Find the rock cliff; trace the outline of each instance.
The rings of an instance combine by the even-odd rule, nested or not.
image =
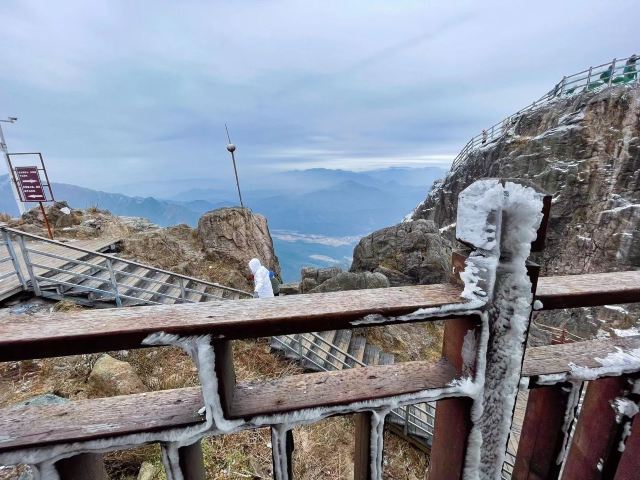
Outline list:
[[[453,168],[443,180],[437,181],[425,201],[418,206],[411,216],[411,221],[430,220],[443,232],[449,252],[453,243],[458,193],[475,180],[488,177],[527,178],[553,195],[551,214],[547,235],[547,245],[541,259],[543,275],[592,273],[640,268],[640,86],[617,87],[555,100],[514,119],[505,135],[471,152],[467,160]],[[539,321],[556,326],[565,327],[584,338],[596,335],[599,329],[629,325],[629,308],[615,310],[593,309],[545,314]]]
[[[438,283],[447,281],[450,270],[449,254],[446,243],[432,220],[418,219],[382,229],[362,238],[354,250],[353,261],[351,268],[352,272],[372,271],[384,274],[393,286]]]
[[[232,264],[241,264],[245,265],[254,257],[259,259],[263,265],[280,275],[280,268],[278,259],[275,253],[266,218],[261,215],[253,213],[248,209],[231,207],[214,210],[206,213],[198,220],[197,233],[208,258],[226,259]]]
[[[529,179],[553,195],[553,202],[545,252],[543,256],[543,274],[552,275],[631,269],[640,267],[640,87],[623,86],[557,100],[517,117],[506,135],[471,153],[467,161],[453,169],[444,180],[437,182],[425,201],[413,212],[412,219],[428,219],[453,236],[458,192],[477,179],[487,177],[509,177]]]

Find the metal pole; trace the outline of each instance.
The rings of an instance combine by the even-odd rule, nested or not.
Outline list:
[[[41,212],[42,212],[47,229],[49,237],[49,238],[53,240],[54,238],[52,230],[42,202],[38,202],[40,207]]]
[[[2,128],[0,123],[0,147],[2,150],[5,160],[12,190],[18,209],[20,215],[24,214],[26,210],[24,205],[21,201],[12,173],[8,154],[8,150]],[[12,119],[14,118],[10,117],[6,120],[0,120],[0,122],[10,123],[14,123],[17,119]]]
[[[231,154],[236,182],[239,196],[241,207],[244,208],[239,184],[239,180],[234,153],[237,147],[231,142],[227,126],[225,123],[225,127],[228,139],[228,144],[226,148]]]

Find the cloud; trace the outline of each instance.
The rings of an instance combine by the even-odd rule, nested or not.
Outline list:
[[[360,240],[360,236],[331,237],[315,234],[305,234],[297,232],[281,230],[273,230],[271,233],[273,238],[287,242],[299,242],[329,246],[334,247],[353,245]]]
[[[320,261],[320,262],[337,264],[341,263],[341,260],[336,259],[332,257],[325,255],[316,254],[309,255],[309,257],[313,260]]]
[[[540,1],[526,5],[526,16],[520,3],[488,0],[480,4],[467,0],[459,2],[294,2],[219,2],[151,0],[83,0],[8,0],[1,2],[0,57],[0,115],[20,116],[19,122],[4,129],[10,151],[42,151],[54,181],[76,183],[95,188],[147,180],[202,178],[234,180],[225,146],[224,122],[228,122],[242,177],[259,179],[265,170],[316,167],[365,169],[391,165],[447,164],[471,136],[540,96],[565,75],[612,58],[630,55],[637,29],[635,1]]]

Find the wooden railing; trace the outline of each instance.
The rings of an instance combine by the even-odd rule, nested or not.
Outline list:
[[[160,442],[167,479],[205,479],[200,441],[203,437],[260,428],[271,428],[275,479],[290,479],[293,447],[290,433],[296,426],[317,422],[329,416],[356,414],[355,478],[382,478],[384,419],[394,407],[437,401],[434,442],[431,454],[430,479],[500,478],[518,388],[530,388],[530,398],[514,468],[513,478],[553,478],[564,467],[564,478],[623,478],[634,478],[640,463],[639,421],[631,424],[638,393],[630,382],[640,370],[640,336],[534,348],[524,351],[533,301],[541,310],[640,301],[640,271],[537,279],[538,266],[525,263],[529,250],[540,251],[543,243],[547,197],[530,186],[484,179],[460,194],[457,238],[469,247],[459,283],[304,295],[249,301],[227,301],[213,307],[205,303],[63,313],[40,317],[0,319],[0,362],[165,345],[180,346],[194,359],[202,386],[72,402],[63,405],[13,407],[0,410],[0,464],[30,463],[47,479],[106,478],[100,454],[148,443]],[[290,376],[267,381],[235,382],[232,340],[337,329],[445,319],[445,333],[442,358],[435,362],[419,361]],[[575,400],[585,381],[590,382],[575,432],[571,437]],[[598,442],[587,442],[587,428],[598,434]],[[459,270],[462,254],[453,259]],[[608,402],[622,406],[615,412]]]

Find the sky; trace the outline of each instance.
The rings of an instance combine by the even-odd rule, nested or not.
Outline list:
[[[458,1],[454,2],[364,1],[257,1],[137,0],[3,0],[0,4],[0,117],[19,116],[17,124],[2,124],[10,152],[42,151],[52,180],[117,192],[122,184],[133,191],[137,182],[199,178],[233,182],[233,172],[226,148],[225,121],[237,148],[238,168],[243,178],[259,179],[267,172],[318,167],[363,170],[393,166],[447,165],[471,136],[540,97],[565,75],[639,51],[638,16],[640,4],[634,1]]]

